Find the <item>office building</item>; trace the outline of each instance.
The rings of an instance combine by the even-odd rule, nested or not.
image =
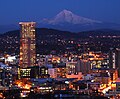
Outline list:
[[[0,63],[0,86],[5,86],[9,87],[12,86],[13,81],[12,68],[11,66],[8,66],[2,63]]]
[[[77,61],[76,70],[76,72],[82,72],[84,74],[89,74],[91,70],[91,68],[90,61],[81,59]]]
[[[120,77],[120,49],[116,48],[115,53],[115,64],[117,70],[118,68],[118,77]]]
[[[20,63],[19,61],[20,68],[26,68],[30,66],[35,66],[36,60],[36,49],[35,44],[36,46],[35,37],[35,24],[37,23],[33,22],[22,22],[18,23],[20,24]]]
[[[109,68],[115,68],[115,53],[113,49],[114,48],[110,48],[109,55]]]

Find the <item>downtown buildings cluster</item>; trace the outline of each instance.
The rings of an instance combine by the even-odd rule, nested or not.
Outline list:
[[[51,55],[44,55],[36,54],[36,47],[35,22],[20,22],[21,31],[20,34],[20,54],[18,58],[12,57],[8,55],[5,56],[1,58],[1,61],[6,64],[0,64],[1,84],[1,89],[4,90],[19,90],[19,92],[15,94],[21,97],[32,97],[29,95],[38,93],[36,94],[52,94],[56,95],[52,97],[81,97],[87,94],[88,96],[85,97],[104,96],[108,97],[112,96],[115,97],[119,97],[119,92],[120,80],[117,78],[120,77],[120,50],[118,49],[114,50],[112,49],[107,53],[87,51],[79,55],[71,53],[67,54],[59,55],[49,54]],[[14,64],[18,62],[19,60],[19,64],[20,65],[16,66]],[[2,92],[1,95],[2,97]]]

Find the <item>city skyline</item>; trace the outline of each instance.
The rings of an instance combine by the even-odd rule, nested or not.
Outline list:
[[[120,9],[120,0],[98,0],[100,1],[94,0],[50,0],[22,0],[18,1],[14,0],[0,0],[0,61],[0,99],[19,99],[23,98],[28,99],[69,99],[110,99],[120,99],[120,13],[118,12]]]

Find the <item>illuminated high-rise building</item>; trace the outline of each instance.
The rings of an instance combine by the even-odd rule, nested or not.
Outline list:
[[[20,29],[21,27],[20,32],[20,63],[19,61],[20,68],[25,68],[29,66],[35,66],[36,58],[36,49],[35,45],[36,47],[35,34],[35,27],[36,23],[34,22],[21,22],[19,23],[20,25]]]

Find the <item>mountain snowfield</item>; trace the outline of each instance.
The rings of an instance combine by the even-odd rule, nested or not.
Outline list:
[[[41,22],[50,24],[55,25],[63,23],[67,22],[65,23],[76,24],[88,24],[99,23],[103,23],[100,21],[98,21],[86,18],[73,14],[72,12],[67,10],[64,10],[62,11],[58,14],[52,19],[43,19],[43,21]]]

